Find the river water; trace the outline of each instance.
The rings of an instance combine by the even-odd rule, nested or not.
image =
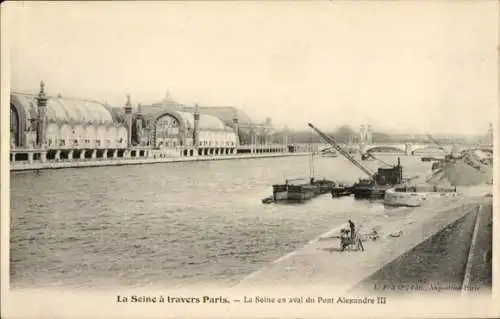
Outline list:
[[[271,185],[295,177],[308,177],[310,173],[309,156],[296,157],[200,162],[171,163],[93,168],[46,170],[39,172],[16,172],[11,174],[11,212],[10,271],[12,287],[49,287],[82,288],[159,285],[163,287],[174,287],[205,284],[230,285],[286,254],[299,248],[322,233],[347,222],[349,218],[358,223],[366,218],[404,218],[404,209],[385,209],[382,204],[357,201],[352,198],[333,199],[327,194],[303,204],[261,204],[261,199],[271,194]],[[339,180],[352,181],[365,175],[345,159],[339,158],[316,158],[314,166],[315,176]],[[405,175],[411,176],[430,171],[430,162],[421,162],[418,157],[401,157]],[[396,157],[387,155],[379,157],[388,163],[396,163]],[[373,168],[379,167],[380,161],[364,162]]]

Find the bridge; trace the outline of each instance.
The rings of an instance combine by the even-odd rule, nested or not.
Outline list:
[[[492,156],[493,154],[493,127],[490,123],[487,134],[476,142],[478,144],[464,144],[438,143],[428,134],[428,142],[421,142],[377,143],[373,143],[372,130],[371,125],[362,125],[360,131],[359,135],[356,139],[351,139],[352,143],[344,144],[339,143],[339,146],[351,153],[388,153],[403,154],[409,156],[420,156],[427,155],[434,156],[438,155],[443,157],[448,154],[456,153],[460,153],[466,150],[479,150]],[[322,143],[315,146],[320,150],[331,148],[329,144]]]
[[[363,153],[391,152],[400,153],[407,155],[415,155],[436,154],[436,153],[444,155],[454,152],[458,153],[466,149],[479,150],[488,153],[493,153],[493,149],[492,145],[463,145],[441,144],[440,147],[432,143],[404,143],[406,144],[398,143],[373,143],[369,144],[360,144],[360,151]]]
[[[360,143],[362,144],[345,145],[341,145],[342,147],[354,150],[361,153],[393,153],[416,156],[429,154],[436,155],[442,155],[449,154],[453,152],[459,153],[460,152],[467,149],[478,150],[488,153],[493,153],[493,149],[492,145],[462,145],[440,144],[440,147],[433,143]],[[320,149],[331,147],[327,144],[322,144]]]
[[[427,143],[413,144],[415,143],[372,143],[368,144],[360,144],[360,151],[363,153],[384,153],[388,152],[399,153],[407,155],[421,155],[430,153],[434,154],[438,153],[439,154],[444,155],[453,151],[454,149],[454,145],[441,145],[441,148],[435,144]]]
[[[419,155],[430,154],[434,155],[439,154],[445,155],[454,152],[458,153],[467,150],[479,150],[489,154],[493,154],[493,125],[490,123],[486,134],[479,141],[480,145],[473,145],[441,144],[438,146],[431,136],[428,142],[420,143],[413,143],[409,142],[403,143],[373,143],[372,133],[372,129],[371,125],[362,125],[359,134],[359,138],[360,144],[358,150],[362,153],[376,153],[380,152],[385,153],[389,152],[396,153],[401,153],[407,155]]]

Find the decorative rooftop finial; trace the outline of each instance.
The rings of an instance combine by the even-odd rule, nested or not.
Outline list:
[[[38,95],[40,98],[44,98],[46,95],[44,90],[45,84],[42,80],[40,83],[40,91]]]
[[[45,85],[43,81],[41,81],[40,84],[40,91],[36,99],[39,102],[37,103],[39,107],[43,107],[47,105],[47,101],[48,99],[45,93],[44,88]]]

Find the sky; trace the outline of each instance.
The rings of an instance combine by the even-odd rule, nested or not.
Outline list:
[[[42,79],[49,94],[94,99],[116,106],[123,106],[129,93],[133,103],[147,104],[162,100],[168,91],[174,100],[187,105],[220,106],[237,106],[258,122],[270,116],[277,127],[307,130],[307,121],[327,130],[347,123],[355,128],[370,123],[374,129],[387,132],[484,134],[498,107],[498,1],[392,1],[238,2],[130,2],[51,2],[46,3],[14,2],[3,4],[6,14],[5,27],[11,90],[37,93]]]

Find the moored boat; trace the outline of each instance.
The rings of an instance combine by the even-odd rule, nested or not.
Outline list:
[[[400,164],[400,160],[398,157],[398,164],[393,167],[387,168],[379,168],[375,174],[372,179],[361,179],[356,183],[352,186],[352,192],[356,198],[361,199],[383,199],[386,191],[391,188],[397,185],[404,183],[403,176],[403,168]]]
[[[286,200],[291,201],[302,201],[310,199],[319,194],[319,187],[309,182],[303,183],[289,183],[287,190],[287,195]]]
[[[337,183],[334,181],[326,179],[316,179],[312,178],[310,181],[311,185],[315,186],[316,188],[315,192],[318,195],[326,194],[331,192],[333,188],[337,186]]]
[[[323,149],[320,153],[322,157],[338,157],[338,156],[337,152],[333,149],[331,148],[326,148],[328,149]]]
[[[400,159],[399,156],[397,165],[390,165],[393,167],[385,168],[379,168],[376,173],[364,166],[359,162],[338,144],[336,142],[334,138],[327,135],[308,122],[308,126],[318,133],[322,138],[353,164],[364,172],[369,178],[367,179],[361,179],[352,186],[352,192],[356,198],[373,199],[383,199],[386,190],[394,186],[405,182],[403,179],[403,169],[400,163]],[[372,153],[364,153],[361,158],[366,158],[371,157],[375,159]]]
[[[267,203],[283,201],[302,201],[307,200],[319,195],[330,193],[337,184],[333,181],[326,179],[317,179],[311,178],[309,179],[301,178],[286,180],[284,184],[277,184],[273,185],[273,195],[262,200],[263,203]]]
[[[352,193],[352,185],[346,185],[341,184],[334,186],[331,191],[332,198],[342,197],[346,196],[350,196]]]
[[[394,186],[395,185],[380,185],[376,183],[372,180],[366,179],[361,179],[353,185],[352,189],[352,193],[356,199],[382,199],[384,196],[386,190]]]
[[[370,160],[374,160],[375,159],[372,154],[368,153],[364,153],[362,154],[361,155],[361,160],[366,161]]]
[[[429,156],[423,156],[422,158],[421,156],[421,161],[424,162],[429,162],[439,160],[438,158]]]
[[[314,176],[314,157],[315,153],[311,148],[311,155],[309,164],[311,173],[310,178],[303,178],[287,179],[284,184],[277,184],[273,185],[273,195],[263,199],[262,202],[266,204],[274,202],[285,201],[302,201],[307,200],[319,195],[330,193],[337,184],[335,181],[329,180],[324,178],[320,179],[316,179]],[[320,152],[323,153],[325,149]]]
[[[410,186],[403,185],[405,186],[397,186],[386,190],[384,197],[384,205],[402,207],[418,207],[423,205],[428,200],[446,197],[452,197],[457,196],[456,187],[440,187],[428,185]]]

